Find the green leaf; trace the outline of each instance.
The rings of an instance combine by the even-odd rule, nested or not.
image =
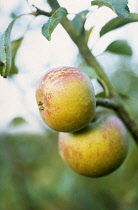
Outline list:
[[[135,98],[125,94],[119,93],[119,94],[121,98],[126,100],[130,100],[130,102],[136,103],[137,106],[138,102],[138,99]]]
[[[95,79],[93,78],[97,79],[97,80],[102,87],[103,87],[106,97],[110,96],[109,95],[109,91],[108,88],[106,84],[102,79],[102,78],[99,77],[96,72],[95,69],[92,68],[88,66],[84,65],[80,65],[79,68],[80,69],[85,73],[92,79]]]
[[[132,54],[132,50],[130,46],[128,44],[126,40],[117,40],[115,41],[114,41],[107,47],[105,51],[107,51],[113,53],[119,54],[122,55],[126,55],[131,56]]]
[[[87,43],[88,43],[90,36],[94,28],[94,26],[93,26],[87,31],[86,32],[85,39]]]
[[[25,14],[23,14],[17,17],[11,22],[6,30],[0,37],[0,75],[6,78],[9,73],[10,73],[11,65],[12,57],[11,53],[10,38],[11,33],[14,22],[19,18]]]
[[[59,8],[58,8],[50,18],[47,23],[44,24],[42,28],[42,33],[47,40],[50,41],[51,39],[51,37],[52,33],[57,26],[62,20],[64,18],[65,18],[68,13],[66,9],[62,7],[61,7]]]
[[[79,67],[80,71],[81,70],[86,74],[92,79],[94,78],[98,78],[98,75],[97,75],[95,70],[93,68],[83,64],[82,63]]]
[[[9,74],[11,66],[11,56],[10,41],[10,36],[13,25],[16,19],[14,19],[9,25],[5,32],[0,36],[0,75],[4,77],[5,77]]]
[[[117,17],[111,20],[107,23],[105,25],[101,30],[100,32],[100,36],[102,36],[107,33],[115,29],[117,29],[127,24],[134,22],[138,22],[138,14],[131,13],[131,15],[130,13],[131,18]]]
[[[133,92],[136,91],[135,84],[137,87],[138,78],[135,77],[132,73],[130,69],[126,69],[129,67],[125,64],[126,65],[122,65],[120,62],[120,65],[118,69],[112,74],[111,78],[110,78],[112,83],[119,94],[126,95],[130,95],[132,91]]]
[[[22,42],[23,38],[21,38],[17,40],[11,42],[11,46],[12,58],[12,62],[11,66],[10,75],[15,74],[19,73],[18,72],[18,70],[15,64],[15,60],[16,54]]]
[[[127,18],[131,17],[129,13],[130,13],[129,10],[128,5],[127,7],[128,1],[129,0],[95,0],[91,2],[92,5],[96,5],[100,7],[103,6],[105,6],[113,10],[118,16]]]
[[[80,33],[85,35],[85,31],[84,26],[86,20],[86,16],[89,11],[87,10],[85,10],[77,14],[73,20],[72,21],[73,24],[77,30],[78,34],[80,34]]]
[[[97,98],[105,98],[106,96],[104,91],[102,92],[101,92],[97,94],[96,95]]]
[[[23,118],[21,117],[16,117],[13,119],[12,120],[9,125],[12,126],[19,126],[24,124],[28,122]]]

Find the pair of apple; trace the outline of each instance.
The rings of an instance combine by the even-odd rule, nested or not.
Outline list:
[[[102,111],[96,111],[96,103],[94,91],[92,83],[89,77],[79,69],[71,67],[59,67],[48,72],[39,80],[36,91],[36,98],[41,116],[46,124],[51,128],[59,132],[59,137],[58,141],[59,145],[59,152],[61,156],[72,169],[82,175],[93,177],[97,177],[109,174],[119,167],[126,157],[128,147],[127,138],[127,131],[121,120],[113,113]]]

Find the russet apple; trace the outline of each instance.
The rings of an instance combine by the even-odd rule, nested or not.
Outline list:
[[[128,148],[127,135],[127,131],[122,121],[114,114],[104,112],[100,112],[95,115],[95,119],[85,128],[77,132],[73,133],[65,133],[59,132],[59,152],[64,161],[75,171],[80,174],[91,177],[98,177],[106,175],[112,172],[120,166],[124,160],[126,156]]]
[[[93,119],[95,112],[95,108],[96,104],[93,86],[89,77],[85,73],[78,69],[73,67],[59,67],[47,72],[39,81],[37,86],[36,93],[36,98],[37,102],[40,112],[42,118],[47,125],[51,128],[57,131],[66,132],[74,132],[79,130],[83,128]]]

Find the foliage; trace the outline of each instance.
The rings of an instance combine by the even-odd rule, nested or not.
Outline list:
[[[125,209],[127,205],[130,209],[136,209],[138,202],[137,190],[138,186],[137,184],[138,170],[137,166],[138,162],[137,153],[137,149],[131,140],[130,142],[131,148],[125,164],[118,170],[112,174],[99,179],[93,178],[93,179],[84,177],[77,174],[68,168],[60,159],[57,148],[57,134],[50,131],[43,135],[37,134],[22,134],[24,133],[10,135],[4,134],[0,136],[1,141],[0,144],[0,163],[1,167],[0,180],[0,209],[4,210],[21,209],[25,210],[34,209],[38,209],[42,210],[49,209],[57,209],[61,210],[66,209],[76,209],[80,210],[85,209],[91,209],[91,207],[98,210],[101,209],[107,210],[114,209]]]
[[[52,15],[47,23],[43,25],[42,29],[42,33],[44,36],[45,37],[50,41],[51,39],[51,35],[54,30],[56,27],[62,20],[67,14],[67,10],[66,9],[61,7],[62,8],[60,8],[54,12],[54,14]]]
[[[11,67],[13,67],[12,64],[13,66],[12,62],[14,62],[14,58],[17,51],[16,49],[16,51],[13,49],[14,50],[14,54],[12,57],[11,50],[10,41],[10,37],[12,29],[13,26],[15,21],[20,17],[23,15],[20,15],[20,16],[13,19],[13,20],[9,25],[6,30],[0,37],[0,75],[4,77],[6,77],[11,73],[10,70],[11,72]],[[14,69],[13,72],[15,71],[16,72]],[[11,47],[13,48],[13,46]],[[21,42],[21,39],[20,40]],[[18,47],[17,48],[18,50]]]
[[[131,12],[130,16],[131,14],[131,18],[117,17],[112,19],[107,23],[103,26],[100,32],[100,36],[102,36],[107,33],[113,30],[118,29],[121,27],[126,25],[127,24],[135,22],[138,22],[138,14],[132,14]]]
[[[132,55],[132,51],[131,48],[126,41],[127,40],[117,40],[113,42],[106,48],[106,49],[105,51],[114,53],[122,55],[126,55],[130,56]]]
[[[9,125],[12,126],[18,126],[22,125],[26,123],[26,120],[24,118],[20,117],[16,117],[13,119],[12,120]]]
[[[105,6],[110,8],[111,9],[119,16],[123,17],[128,18],[130,17],[129,10],[128,5],[127,7],[128,0],[117,0],[119,1],[113,0],[97,0],[90,2],[93,4],[91,5],[96,5],[102,7],[100,6]]]
[[[81,176],[75,173],[64,164],[59,157],[57,145],[57,133],[49,130],[40,123],[42,130],[41,134],[36,133],[35,130],[31,133],[26,130],[20,133],[17,129],[23,125],[27,128],[29,124],[21,114],[19,117],[13,117],[4,132],[0,134],[0,210],[46,210],[44,209],[52,210],[71,210],[75,209],[82,210],[89,209],[100,210],[106,210],[110,209],[117,210],[136,210],[138,205],[138,186],[137,182],[138,176],[138,156],[136,146],[132,140],[131,136],[129,133],[130,147],[129,153],[125,162],[119,169],[110,175],[97,179],[92,179]],[[132,60],[133,54],[131,43],[128,44],[127,40],[117,38],[109,43],[102,55],[96,58],[103,63],[104,68],[107,73],[110,80],[119,96],[121,101],[135,121],[137,121],[138,115],[138,111],[137,107],[138,101],[138,76],[137,71],[138,65]],[[7,78],[7,82],[9,82],[8,78],[12,76],[10,82],[15,83],[15,74],[20,74],[20,70],[17,68],[15,60],[19,49],[23,44],[23,37],[16,39],[11,42],[11,35],[14,30],[13,25],[20,16],[16,16],[16,11],[14,17],[5,31],[0,35],[0,75]],[[96,6],[100,7],[105,6],[114,11],[117,16],[108,21],[100,28],[99,35],[97,42],[102,41],[103,36],[124,28],[125,26],[138,21],[138,14],[132,13],[128,7],[128,0],[95,0],[91,2],[91,7]],[[85,43],[89,45],[89,40],[94,37],[95,26],[86,27],[89,16],[94,13],[93,10],[87,9],[76,14],[73,14],[74,18],[70,19],[69,23],[72,23],[72,30],[76,33],[75,41],[85,39]],[[59,24],[63,24],[69,15],[70,15],[65,7],[61,7],[51,12],[51,17],[47,16],[48,20],[42,27],[41,33],[49,42],[52,38],[52,34],[56,36],[56,28]],[[90,78],[97,81],[99,89],[102,87],[102,91],[97,94],[98,97],[104,98],[109,96],[110,90],[105,82],[97,73],[94,68],[88,65],[83,57],[79,54],[77,59],[76,66],[79,65],[80,69],[87,73]],[[36,6],[36,12],[27,13],[32,16],[46,15],[45,11],[40,10]],[[9,101],[8,106],[12,106],[13,101]],[[19,90],[22,97],[25,94]],[[31,23],[34,28],[35,22]],[[28,113],[30,114],[32,110],[30,109]],[[41,119],[36,118],[37,122]],[[36,72],[33,72],[35,78]],[[54,0],[49,0],[49,1],[54,2]],[[3,10],[0,7],[0,12]],[[82,45],[83,49],[86,46]]]
[[[1,49],[0,56],[0,74],[4,77],[5,77],[9,74],[11,66],[11,56],[10,41],[10,36],[12,27],[15,21],[14,19],[10,24],[5,32],[1,35],[0,40],[0,51]]]
[[[11,43],[12,59],[11,57],[12,61],[11,68],[9,75],[17,74],[18,73],[18,69],[15,64],[15,60],[18,49],[19,49],[21,44],[23,40],[22,36],[21,38],[20,38],[17,40],[11,42]]]
[[[103,26],[102,30],[101,28],[100,36],[103,36],[104,34],[113,30],[121,27],[129,23],[138,21],[138,14],[131,14],[128,9],[127,0],[122,1],[107,0],[101,0],[103,1],[95,0],[97,1],[92,1],[92,5],[104,6],[108,7],[113,10],[117,13],[118,17],[115,18],[111,20]],[[11,55],[10,40],[10,36],[13,25],[16,20],[22,16],[21,14],[20,16],[16,17],[9,25],[5,32],[1,35],[0,40],[0,68],[0,72],[1,76],[5,77],[9,75],[10,74],[11,66]],[[49,19],[47,23],[45,23],[42,27],[42,33],[49,41],[51,40],[51,36],[54,30],[57,26],[58,24],[62,22],[67,15],[68,13],[66,9],[67,8],[60,7],[55,11]],[[77,28],[78,33],[81,33],[80,32],[84,35],[86,35],[86,39],[88,42],[89,37],[92,32],[92,28],[89,30],[85,32],[84,28],[85,20],[86,20],[85,16],[87,15],[88,11],[89,10],[86,10],[76,15],[72,22]],[[12,71],[14,72],[15,71],[16,73],[16,69]],[[14,60],[12,60],[13,64]],[[13,65],[12,68],[14,68]]]

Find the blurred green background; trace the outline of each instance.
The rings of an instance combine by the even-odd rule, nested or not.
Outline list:
[[[138,210],[138,153],[136,144],[129,134],[129,152],[127,158],[121,167],[113,173],[107,176],[100,178],[89,178],[79,175],[71,170],[63,161],[58,154],[58,133],[51,130],[43,123],[39,115],[35,99],[35,89],[37,81],[42,74],[50,68],[61,65],[70,65],[83,68],[87,72],[88,68],[79,54],[77,49],[60,26],[56,30],[50,43],[42,36],[40,26],[48,19],[45,17],[38,17],[35,21],[33,17],[24,17],[15,24],[10,41],[19,40],[12,43],[13,55],[12,75],[7,79],[0,78],[0,162],[0,210],[99,210]],[[104,38],[103,40],[103,48],[100,40],[100,50],[98,42],[94,52],[108,74],[113,84],[122,97],[123,103],[138,123],[138,77],[137,48],[138,44],[137,39],[136,28],[138,23],[132,23],[120,30],[120,33],[114,32],[115,35],[108,40],[125,37],[132,48],[133,52],[133,56],[129,56],[117,55],[109,53],[101,53],[105,46]],[[5,29],[14,16],[24,13],[30,12],[34,9],[26,3],[28,1],[21,1],[13,0],[9,2],[4,0],[0,0],[0,33]],[[36,5],[44,8],[49,12],[50,10],[45,0],[40,3],[36,1]],[[94,80],[96,94],[102,91]],[[112,15],[107,13],[107,17],[104,21],[111,19]],[[99,18],[97,22],[103,24],[102,20]],[[96,29],[93,36],[97,37],[97,31]],[[64,39],[66,43],[66,48],[62,43]],[[25,34],[24,40],[19,39]],[[87,8],[90,2],[83,6]],[[71,13],[75,11],[69,7]],[[16,58],[15,54],[18,48],[19,48]],[[74,2],[71,7],[74,8]],[[91,41],[89,45],[91,48]]]
[[[77,209],[82,210],[88,209],[101,210],[115,209],[124,210],[129,209],[127,210],[137,209],[138,203],[138,155],[136,145],[130,141],[130,145],[129,154],[124,164],[115,172],[107,176],[100,178],[90,178],[84,177],[75,173],[67,166],[65,164],[59,156],[57,145],[57,133],[49,131],[42,135],[21,133],[19,134],[1,135],[0,158],[0,210],[29,210],[33,209],[40,210],[60,210],[69,209],[73,210]]]

